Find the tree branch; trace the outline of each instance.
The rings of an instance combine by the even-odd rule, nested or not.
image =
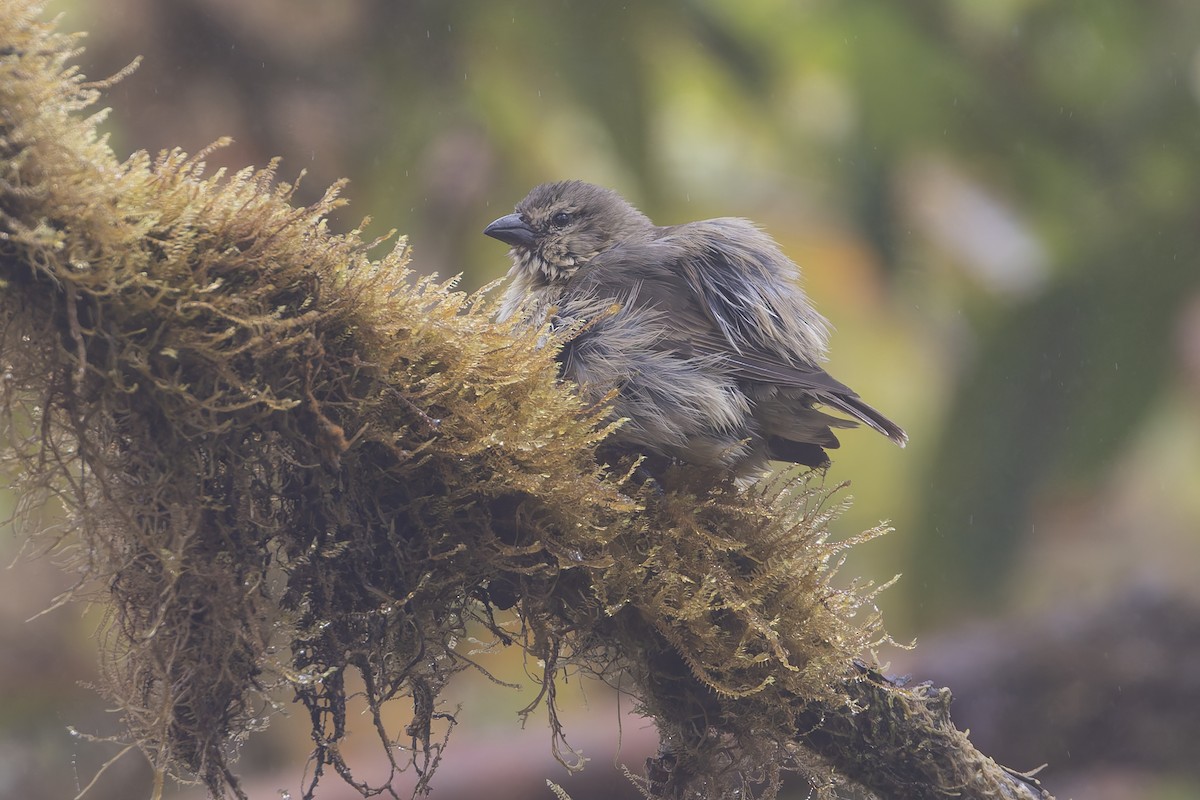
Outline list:
[[[340,755],[348,724],[348,673],[358,672],[381,747],[404,742],[426,786],[454,720],[436,700],[449,678],[477,660],[462,645],[472,622],[492,631],[499,647],[516,643],[545,665],[544,700],[554,721],[554,680],[570,668],[625,679],[664,735],[664,754],[649,772],[651,792],[678,797],[716,796],[761,785],[771,794],[784,768],[836,774],[882,794],[916,797],[1033,797],[1034,790],[978,753],[948,721],[945,693],[896,687],[852,659],[883,638],[870,591],[847,591],[830,582],[846,543],[830,543],[826,524],[843,506],[813,475],[785,477],[742,492],[724,476],[681,470],[663,477],[661,496],[595,460],[610,425],[604,408],[588,409],[558,379],[552,349],[493,322],[485,301],[408,274],[403,247],[372,260],[372,243],[328,233],[323,219],[340,204],[336,187],[311,208],[291,206],[292,187],[275,185],[274,168],[206,177],[202,160],[175,152],[118,163],[85,112],[98,97],[67,65],[75,43],[37,20],[36,3],[0,0],[0,408],[5,466],[27,492],[61,500],[70,514],[72,534],[60,543],[81,574],[80,596],[104,597],[114,611],[102,636],[105,689],[157,773],[198,776],[214,795],[245,796],[228,764],[232,744],[260,728],[278,692],[287,688],[307,710],[315,749],[309,798],[328,767],[365,794],[394,791],[358,782]],[[396,697],[409,698],[415,718],[403,731],[388,731],[380,708]]]

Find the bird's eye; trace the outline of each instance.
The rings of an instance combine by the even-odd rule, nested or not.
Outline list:
[[[567,212],[563,211],[559,211],[552,216],[550,221],[552,226],[560,229],[565,227],[571,222],[571,215]]]

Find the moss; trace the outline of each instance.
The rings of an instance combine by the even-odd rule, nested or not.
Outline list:
[[[632,464],[604,466],[595,455],[607,432],[603,408],[587,408],[558,378],[551,348],[492,320],[489,301],[409,272],[404,242],[375,258],[379,243],[329,233],[323,220],[342,203],[336,185],[315,206],[295,207],[274,169],[208,175],[201,156],[137,154],[121,163],[96,133],[98,92],[67,66],[76,41],[40,21],[36,4],[0,0],[0,396],[6,470],[30,498],[59,498],[69,513],[68,527],[30,532],[69,557],[80,578],[72,597],[101,598],[113,609],[102,636],[105,691],[158,774],[200,779],[214,795],[241,792],[230,766],[231,746],[261,726],[283,686],[308,710],[316,752],[309,795],[328,766],[354,782],[340,754],[351,673],[358,673],[385,752],[397,757],[379,709],[400,696],[411,700],[415,718],[403,733],[413,743],[424,787],[440,752],[438,694],[450,676],[471,664],[456,645],[476,621],[546,663],[544,702],[553,705],[555,676],[571,668],[631,677],[643,709],[660,724],[675,793],[711,794],[761,781],[777,788],[779,768],[804,762],[795,744],[804,699],[837,708],[855,654],[881,637],[871,597],[831,586],[841,547],[827,541],[826,524],[839,507],[818,482],[796,474],[743,493],[722,476],[677,469],[652,490],[627,480]],[[519,622],[517,633],[495,621],[510,607]],[[651,770],[649,789],[661,793],[663,776]]]

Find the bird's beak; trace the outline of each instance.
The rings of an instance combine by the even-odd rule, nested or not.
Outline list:
[[[514,213],[499,218],[488,225],[484,230],[484,234],[516,247],[531,248],[534,242],[534,231],[518,214]]]

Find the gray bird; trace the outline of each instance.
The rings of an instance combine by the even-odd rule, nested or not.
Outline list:
[[[825,450],[840,446],[832,430],[864,423],[904,446],[906,433],[818,366],[827,353],[827,324],[810,304],[799,284],[799,269],[768,236],[747,220],[726,217],[661,228],[613,191],[577,180],[538,185],[511,213],[492,222],[483,232],[510,245],[513,264],[499,314],[501,321],[519,315],[531,325],[564,332],[565,343],[559,355],[563,373],[592,402],[612,397],[613,413],[628,420],[614,435],[613,444],[635,452],[750,475],[774,460],[819,467],[829,464]],[[824,407],[848,415],[849,419],[825,413]]]

